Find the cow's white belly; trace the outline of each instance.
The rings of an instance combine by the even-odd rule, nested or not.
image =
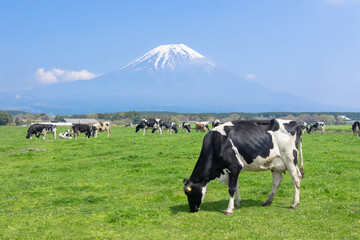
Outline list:
[[[273,157],[265,158],[259,157],[255,158],[253,162],[251,164],[247,164],[244,160],[244,166],[242,170],[243,171],[261,171],[270,170],[279,171],[283,172],[286,171],[286,167],[283,161],[280,156],[275,156]]]

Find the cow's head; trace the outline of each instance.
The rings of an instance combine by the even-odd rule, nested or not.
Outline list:
[[[142,127],[142,124],[140,123],[141,124],[137,124],[136,127],[136,131],[134,132],[138,132]]]
[[[184,187],[185,194],[187,195],[189,205],[191,213],[192,212],[197,212],[200,210],[200,206],[205,196],[206,187],[204,187],[200,184],[202,183],[193,183],[189,180],[188,179],[184,179],[183,181],[185,186]]]

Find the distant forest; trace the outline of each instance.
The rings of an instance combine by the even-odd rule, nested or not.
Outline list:
[[[185,121],[210,121],[218,119],[222,122],[234,120],[268,119],[279,118],[292,120],[303,121],[310,123],[317,121],[322,121],[329,125],[350,124],[352,121],[360,119],[360,112],[271,112],[249,113],[238,112],[226,113],[182,113],[163,111],[134,111],[111,113],[96,113],[84,114],[62,115],[50,116],[43,113],[39,114],[33,114],[22,111],[0,111],[9,116],[5,125],[20,125],[38,121],[61,121],[65,118],[94,118],[103,121],[111,121],[112,124],[116,124],[137,123],[144,118],[158,118],[166,121],[170,121],[178,123]]]

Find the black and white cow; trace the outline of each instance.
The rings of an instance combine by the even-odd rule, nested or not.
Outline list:
[[[219,126],[221,124],[220,120],[216,119],[212,121],[212,126],[213,128]]]
[[[205,135],[200,156],[189,179],[184,179],[184,191],[187,196],[191,212],[198,212],[205,196],[207,184],[212,180],[217,179],[223,184],[227,184],[230,197],[229,203],[225,213],[227,215],[232,214],[234,209],[234,194],[236,194],[235,206],[239,206],[241,201],[238,178],[239,174],[244,171],[258,171],[271,170],[272,174],[273,182],[272,188],[269,196],[263,204],[265,206],[271,204],[286,171],[290,174],[294,187],[294,199],[290,208],[295,209],[299,203],[300,183],[304,175],[302,151],[301,134],[304,127],[303,123],[278,119],[274,120],[232,121],[220,125]],[[297,165],[299,152],[300,152],[300,171]]]
[[[35,135],[36,138],[39,138],[40,135],[43,135],[43,139],[46,139],[46,133],[52,133],[55,140],[56,138],[56,133],[57,129],[56,126],[55,126],[51,124],[40,124],[36,123],[36,124],[31,125],[28,130],[26,137],[27,139],[30,138],[32,139],[32,135]]]
[[[315,132],[315,133],[320,130],[321,130],[322,134],[325,134],[325,123],[323,122],[316,122],[312,124],[311,124],[307,131],[308,131],[308,134],[311,134],[311,132]]]
[[[359,121],[355,121],[352,126],[352,129],[354,136],[358,137],[359,135],[360,137],[360,123]]]
[[[26,137],[28,140],[29,138],[32,139],[32,135],[36,135],[35,136],[37,139],[44,130],[46,134],[45,126],[42,124],[34,124],[32,125],[28,128],[27,134]]]
[[[127,125],[126,123],[124,127],[132,127],[134,125],[131,123],[127,123]]]
[[[57,132],[57,128],[56,125],[48,124],[43,124],[45,127],[46,133],[49,133],[53,134],[53,138],[56,139]],[[46,138],[46,134],[44,135],[44,139]]]
[[[176,123],[172,122],[163,122],[161,127],[162,127],[163,130],[167,130],[167,132],[171,134],[174,129],[175,133],[178,133],[178,131]]]
[[[81,134],[79,133],[85,133],[86,137],[89,138],[90,138],[91,134],[91,130],[89,125],[88,124],[84,124],[78,123],[79,124],[74,124],[73,123],[72,128],[74,139],[77,139],[75,138]]]
[[[110,134],[110,123],[108,122],[99,122],[94,124],[93,123],[92,130],[92,137],[97,137],[98,132],[100,132],[107,131],[108,135],[109,138]]]
[[[181,131],[184,132],[184,131],[190,133],[190,128],[191,130],[190,125],[190,123],[186,122],[181,122],[183,123],[179,123],[179,128],[183,130]]]
[[[142,119],[139,124],[136,125],[136,131],[134,132],[138,132],[141,129],[143,129],[143,135],[145,135],[145,131],[150,128],[152,129],[152,132],[156,132],[154,131],[158,130],[162,136],[162,130],[161,126],[163,122],[162,120],[158,119]]]
[[[70,130],[69,128],[66,132],[60,133],[59,134],[59,138],[64,139],[71,139],[72,137],[72,135]]]

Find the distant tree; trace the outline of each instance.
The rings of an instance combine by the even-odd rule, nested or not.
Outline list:
[[[38,118],[39,117],[41,121],[48,121],[50,119],[49,116],[48,116],[44,113],[43,113],[39,114]]]
[[[83,114],[75,114],[71,115],[71,118],[87,118],[87,115]]]
[[[141,118],[142,118],[141,116],[138,112],[134,111],[130,111],[128,112],[124,112],[122,119],[123,118],[127,118],[132,119],[134,123],[140,122]]]
[[[285,117],[284,118],[284,119],[289,120],[296,120],[297,119],[294,115],[290,114]]]
[[[68,116],[56,115],[54,118],[55,121],[61,121]]]
[[[8,113],[4,111],[0,111],[0,125],[6,125],[12,122],[12,118],[11,117]]]
[[[87,118],[91,118],[98,119],[98,114],[94,113],[90,113],[92,114],[88,114],[87,117]]]
[[[336,120],[334,116],[330,115],[320,115],[319,118],[319,120],[323,122],[327,125],[331,125],[335,124]]]
[[[16,116],[15,121],[16,126],[18,126],[22,124],[21,120],[20,120],[18,116],[17,118]]]

